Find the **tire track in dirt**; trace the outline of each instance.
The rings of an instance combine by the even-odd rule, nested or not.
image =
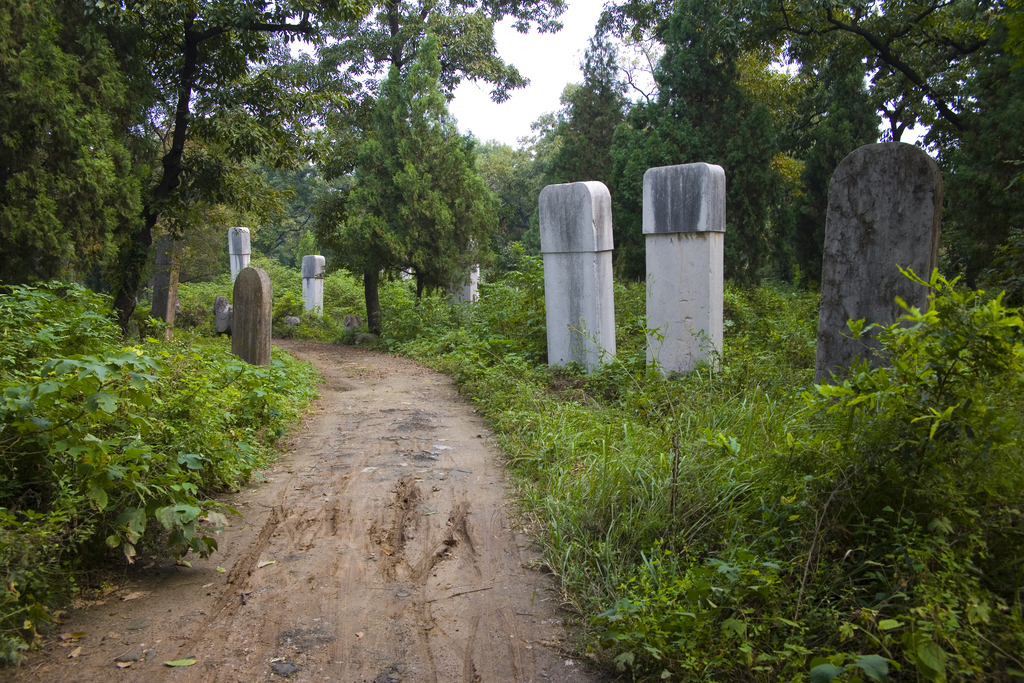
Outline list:
[[[552,579],[529,567],[538,559],[528,540],[514,530],[504,497],[504,474],[487,430],[450,379],[408,361],[361,349],[292,341],[282,346],[318,366],[325,377],[320,401],[261,484],[224,499],[244,515],[223,532],[219,549],[210,562],[195,561],[190,569],[147,557],[129,570],[124,586],[96,604],[72,611],[63,630],[89,634],[66,643],[55,642],[12,677],[21,680],[92,683],[101,681],[250,683],[270,680],[438,683],[562,681],[580,683],[602,679],[562,653],[566,635],[558,609],[558,593]],[[120,670],[112,660],[125,651],[140,653],[139,660]],[[159,663],[187,657],[197,659],[194,666],[171,669]],[[83,648],[73,659],[66,644]]]

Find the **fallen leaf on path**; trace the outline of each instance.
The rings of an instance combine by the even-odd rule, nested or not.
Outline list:
[[[76,658],[80,655],[82,650],[82,646],[80,646],[76,648],[70,653],[69,652],[68,658]]]
[[[207,588],[212,586],[215,585],[211,582],[203,585],[202,588]]]
[[[177,660],[167,661],[163,664],[170,667],[186,667],[191,666],[195,664],[197,660],[195,659],[182,659],[181,660]]]
[[[270,565],[276,563],[276,560],[270,560],[268,561],[262,561],[258,563],[256,567],[257,569],[265,567]]]
[[[225,573],[226,571],[223,567],[219,566],[217,566],[216,569],[217,572],[221,573]]]
[[[190,568],[192,567],[191,563],[185,560],[180,560],[180,559],[176,561],[176,565]]]
[[[148,592],[140,591],[135,591],[121,597],[121,601],[127,601],[137,599],[145,596]]]
[[[116,665],[119,669],[124,669],[132,666],[134,662],[117,662]]]
[[[356,632],[355,636],[356,634],[357,639],[361,639],[364,635],[364,633],[362,632]]]

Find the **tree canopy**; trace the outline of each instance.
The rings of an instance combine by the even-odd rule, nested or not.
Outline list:
[[[474,156],[475,140],[460,135],[446,106],[440,87],[441,68],[437,39],[429,34],[422,42],[407,77],[403,77],[396,65],[381,86],[374,113],[374,125],[359,149],[357,166],[350,192],[327,195],[319,211],[318,242],[331,247],[336,260],[363,274],[370,330],[381,330],[377,289],[380,272],[410,271],[416,278],[418,294],[426,288],[448,287],[460,281],[476,258],[474,252],[486,245],[497,220],[494,198],[476,170]]]

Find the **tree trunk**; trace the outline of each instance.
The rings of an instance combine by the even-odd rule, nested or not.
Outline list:
[[[416,275],[416,294],[417,302],[422,299],[422,295],[425,287],[425,279],[421,274],[417,272]]]
[[[115,304],[118,322],[123,332],[127,334],[128,323],[134,310],[142,273],[147,262],[152,241],[152,232],[159,218],[159,211],[155,208],[181,184],[182,161],[190,115],[190,101],[195,79],[199,55],[198,45],[203,38],[192,30],[193,20],[188,20],[185,27],[184,60],[182,65],[171,147],[162,159],[163,173],[143,211],[142,226],[132,235],[119,260],[120,272]],[[168,287],[168,296],[175,302],[177,295],[177,278],[173,277]],[[173,323],[173,307],[171,313]]]
[[[380,275],[379,270],[375,268],[369,268],[364,271],[364,295],[366,304],[368,328],[371,333],[380,335],[382,330],[381,323],[381,313],[378,288]]]

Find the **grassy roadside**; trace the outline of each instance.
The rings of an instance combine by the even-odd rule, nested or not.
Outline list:
[[[636,680],[1012,680],[1023,674],[1024,490],[1021,431],[1024,329],[1018,311],[935,279],[933,308],[883,335],[895,365],[888,369],[855,368],[850,382],[820,391],[813,386],[815,296],[780,285],[726,290],[727,334],[717,372],[707,368],[666,381],[645,369],[642,345],[643,286],[617,288],[618,360],[589,377],[572,368],[549,372],[543,361],[543,291],[537,262],[525,259],[483,289],[480,304],[443,313],[426,305],[419,337],[401,343],[400,350],[456,377],[501,436],[525,509],[541,531],[548,564],[561,576],[567,597],[590,624],[589,646],[602,662]]]

